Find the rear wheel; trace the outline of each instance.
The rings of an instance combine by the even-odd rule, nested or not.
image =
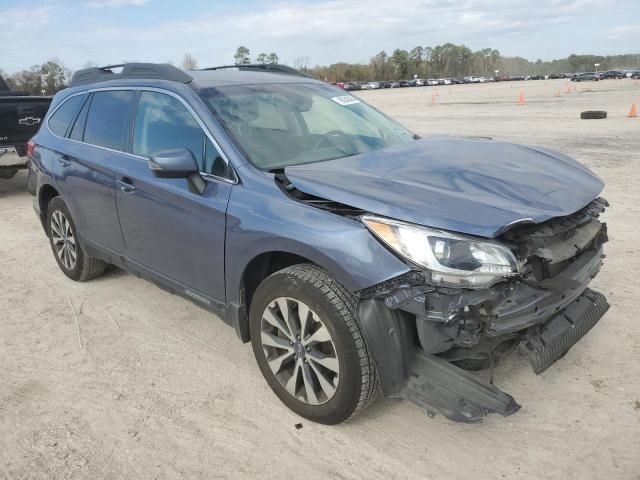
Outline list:
[[[106,263],[98,259],[88,256],[82,248],[79,242],[76,227],[68,209],[61,197],[54,197],[49,204],[47,212],[47,225],[50,243],[55,258],[60,268],[66,276],[77,281],[85,281],[101,275],[105,271]]]
[[[326,424],[340,423],[362,412],[376,396],[378,389],[378,378],[356,318],[356,302],[352,295],[325,270],[310,264],[293,265],[271,275],[258,288],[251,303],[250,322],[252,345],[259,366],[268,384],[283,403],[296,413],[313,421]]]

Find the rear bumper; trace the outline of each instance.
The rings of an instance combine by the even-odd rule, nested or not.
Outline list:
[[[27,160],[26,157],[21,157],[19,154],[19,148],[5,146],[7,147],[0,147],[0,168],[4,168],[19,169],[26,168],[27,164]]]

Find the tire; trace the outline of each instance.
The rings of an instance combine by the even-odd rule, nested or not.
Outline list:
[[[71,279],[80,282],[89,280],[99,276],[103,273],[106,267],[106,263],[99,259],[88,256],[82,248],[79,241],[76,226],[68,209],[61,197],[54,197],[49,203],[47,211],[47,232],[54,257],[63,273]],[[60,251],[64,246],[66,249],[66,253]]]
[[[373,360],[369,353],[357,319],[355,298],[330,274],[320,267],[310,264],[299,264],[278,271],[262,282],[254,294],[250,309],[250,331],[253,351],[262,374],[273,391],[284,404],[300,416],[322,424],[337,424],[352,418],[365,410],[372,402],[378,393],[379,383]],[[290,335],[284,330],[289,326],[290,333],[301,330],[300,312],[306,306],[309,310],[306,330],[292,345],[291,341],[297,335]],[[289,356],[288,360],[282,362],[276,374],[268,363],[279,356],[281,351],[283,356]],[[331,370],[317,365],[315,358],[320,358],[324,362],[330,357],[334,363]],[[275,328],[267,319],[269,311],[281,322],[282,329]],[[275,332],[279,343],[284,341],[284,347],[271,348],[269,339]],[[284,325],[281,305],[284,301],[289,314],[288,321]],[[313,338],[325,338],[328,330],[329,340],[313,344]],[[318,392],[310,395],[309,386]],[[324,383],[320,381],[320,373],[325,379]],[[323,349],[324,353],[318,354],[317,349]],[[312,400],[317,394],[317,403]]]
[[[17,173],[17,169],[0,169],[0,179],[10,179],[14,177]]]
[[[580,117],[582,119],[603,119],[607,118],[607,112],[605,111],[582,111]]]

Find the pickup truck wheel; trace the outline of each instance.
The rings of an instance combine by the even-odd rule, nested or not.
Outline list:
[[[98,259],[87,256],[78,240],[77,230],[67,206],[60,197],[54,197],[49,204],[47,212],[47,226],[51,247],[58,265],[66,276],[77,281],[85,281],[101,275],[105,271],[106,263]]]
[[[250,329],[253,350],[262,373],[269,385],[282,402],[299,415],[319,423],[338,424],[364,411],[376,396],[379,384],[376,370],[357,321],[356,300],[334,277],[321,268],[310,264],[298,264],[276,272],[260,284],[253,297],[250,312]]]
[[[10,179],[14,177],[17,173],[17,169],[0,169],[0,179]]]

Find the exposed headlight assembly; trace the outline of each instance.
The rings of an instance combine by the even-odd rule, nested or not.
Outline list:
[[[430,276],[429,283],[452,287],[481,288],[490,286],[506,277],[518,274],[520,266],[514,254],[506,247],[496,242],[478,240],[444,231],[422,227],[389,219],[371,216],[363,216],[362,220],[369,230],[392,249],[410,261],[427,269]]]

